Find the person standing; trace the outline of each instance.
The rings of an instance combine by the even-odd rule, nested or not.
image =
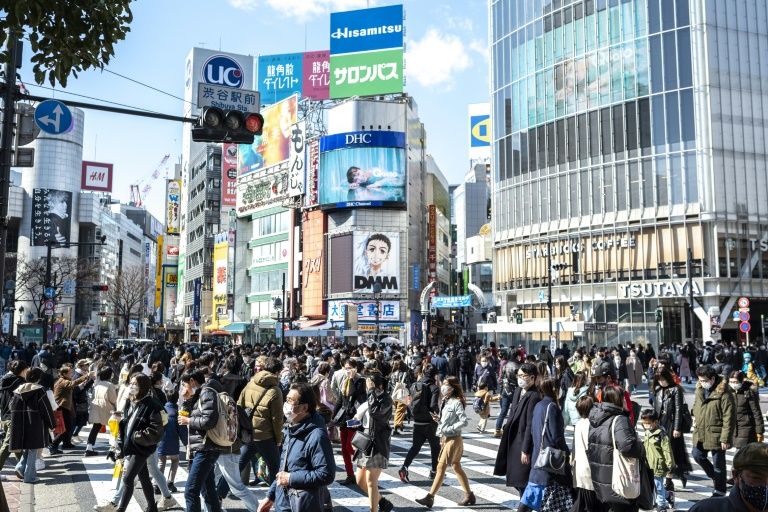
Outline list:
[[[410,400],[410,393],[408,390],[412,382],[411,375],[403,360],[399,359],[394,361],[390,375],[389,380],[394,407],[394,426],[393,435],[398,435],[402,433],[405,418],[407,410],[407,406],[406,402]]]
[[[693,415],[696,419],[692,437],[692,457],[702,468],[714,484],[714,491],[713,496],[725,496],[727,488],[726,463],[725,452],[732,446],[734,431],[736,426],[735,403],[733,394],[725,379],[717,375],[716,371],[709,365],[702,365],[697,370],[698,383],[696,388],[693,409]],[[712,452],[712,462],[707,458],[708,452]]]
[[[48,430],[55,426],[55,419],[53,410],[45,389],[39,383],[43,373],[40,368],[26,369],[21,374],[26,376],[26,382],[18,386],[13,393],[9,407],[12,427],[7,435],[11,436],[9,446],[12,451],[24,451],[15,469],[18,478],[23,479],[24,483],[32,484],[37,482],[36,471],[36,460],[38,450],[46,446],[48,438]]]
[[[629,392],[633,393],[642,382],[642,379],[644,372],[643,366],[641,361],[634,350],[631,350],[625,362]]]
[[[465,494],[464,499],[457,504],[461,506],[471,506],[476,503],[476,499],[469,485],[468,479],[461,466],[461,459],[463,455],[463,446],[462,429],[467,426],[468,420],[465,412],[466,402],[460,383],[455,377],[448,377],[442,384],[440,388],[442,399],[437,434],[441,439],[441,449],[436,474],[429,493],[423,498],[414,501],[430,509],[434,504],[434,498],[443,484],[447,467],[451,466]]]
[[[508,414],[513,396],[517,386],[517,373],[522,363],[521,358],[521,352],[518,350],[513,350],[511,355],[502,369],[500,378],[499,387],[501,388],[500,399],[500,410],[496,420],[494,437],[501,438],[502,434],[502,428]]]
[[[97,379],[93,389],[93,399],[91,400],[89,412],[89,421],[92,425],[87,441],[85,455],[86,457],[99,455],[94,448],[97,437],[102,427],[107,425],[112,412],[116,410],[117,394],[114,384],[111,381],[113,374],[111,367],[105,366],[98,372]]]
[[[753,382],[746,380],[743,371],[733,371],[729,377],[729,386],[734,394],[735,402],[735,413],[736,421],[733,444],[735,448],[742,448],[750,443],[757,442],[763,442],[764,424],[757,387]]]
[[[410,407],[414,425],[412,435],[412,444],[398,473],[400,480],[405,483],[410,482],[408,468],[420,451],[425,441],[430,444],[431,462],[429,478],[433,479],[438,463],[438,458],[440,451],[440,443],[437,434],[437,420],[436,416],[439,412],[440,389],[436,383],[437,371],[430,363],[423,368],[421,377],[410,387],[411,403]]]
[[[29,366],[25,360],[12,360],[7,364],[8,371],[0,381],[0,428],[4,433],[3,441],[0,447],[0,468],[2,468],[11,452],[10,447],[10,441],[12,437],[10,406],[14,391],[26,381],[22,375],[28,371]]]
[[[571,512],[592,512],[599,508],[598,502],[591,476],[591,470],[588,457],[589,433],[590,426],[589,415],[594,404],[592,397],[583,394],[576,402],[576,409],[580,418],[576,423],[574,428],[573,451],[574,494],[575,500]],[[577,375],[585,373],[581,370]]]
[[[353,469],[352,458],[354,452],[351,442],[356,430],[347,427],[346,422],[354,418],[358,407],[366,401],[365,381],[360,377],[359,372],[362,368],[362,362],[350,358],[345,362],[346,376],[341,380],[340,390],[334,412],[333,420],[340,430],[342,456],[347,476],[342,485],[350,485],[356,482]]]

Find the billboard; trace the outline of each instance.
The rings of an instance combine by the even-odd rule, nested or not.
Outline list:
[[[304,52],[303,57],[302,92],[302,97],[316,100],[324,100],[329,99],[330,69],[330,53],[328,50],[320,51]]]
[[[288,195],[291,197],[299,196],[304,193],[306,176],[305,175],[306,122],[302,121],[295,124],[291,130],[291,144],[289,154],[289,184]]]
[[[284,162],[267,170],[263,173],[253,174],[238,178],[236,208],[238,217],[247,216],[265,206],[276,203],[280,203],[288,197],[289,183],[288,162]]]
[[[33,188],[31,226],[31,238],[33,246],[45,246],[47,242],[54,242],[53,246],[68,246],[70,239],[72,204],[72,192],[53,189]]]
[[[177,304],[177,286],[178,278],[176,265],[163,265],[162,270],[163,291],[162,293],[161,322],[169,322],[174,317]]]
[[[229,273],[228,272],[228,266],[229,244],[227,240],[227,233],[217,235],[213,250],[213,288],[212,293],[212,323],[218,323],[219,329],[230,322],[227,313],[227,300]]]
[[[85,161],[83,161],[81,171],[81,189],[85,190],[101,192],[112,192],[113,164]]]
[[[318,138],[314,138],[307,143],[308,148],[307,152],[306,169],[306,183],[305,206],[310,207],[318,204],[318,179],[320,160],[320,147]]]
[[[234,207],[236,203],[238,164],[238,145],[231,143],[224,143],[222,146],[223,159],[222,157],[221,194],[221,207]]]
[[[376,301],[353,301],[337,300],[328,302],[328,321],[345,321],[344,308],[356,308],[358,321],[376,321]],[[379,302],[380,311],[378,316],[380,321],[384,322],[391,321],[400,321],[400,302],[396,300],[390,301],[383,300]]]
[[[181,184],[180,180],[167,180],[166,189],[166,234],[179,234],[180,226],[180,213],[181,191]]]
[[[473,160],[484,160],[490,158],[491,133],[490,111],[490,107],[488,103],[483,103],[479,104],[471,104],[468,106],[469,128],[469,157]]]
[[[332,135],[320,138],[320,167],[318,179],[319,204],[338,207],[375,206],[402,204],[406,199],[406,170],[407,158],[405,150],[405,133],[399,132],[370,131],[372,132],[352,132]]]
[[[382,294],[400,294],[400,247],[399,242],[400,234],[396,232],[371,232],[363,231],[353,233],[353,288],[355,292],[373,293],[374,282],[381,284]]]
[[[162,279],[163,279],[162,273],[164,249],[164,235],[157,235],[157,249],[155,271],[155,289],[154,308],[156,312],[155,321],[159,323],[160,321],[162,301],[163,285]]]
[[[321,317],[324,313],[323,302],[325,266],[325,246],[326,214],[321,210],[316,209],[308,213],[302,225],[303,234],[302,271],[302,314],[308,317]]]
[[[252,144],[241,144],[238,148],[238,168],[240,177],[265,169],[272,167],[287,160],[290,155],[292,128],[297,122],[297,115],[298,97],[294,95],[260,111],[264,118],[264,128],[261,136],[255,136]]]
[[[360,52],[393,48],[402,48],[404,32],[403,21],[403,5],[398,5],[388,6],[341,12],[331,13],[330,18],[330,55]]]
[[[304,53],[292,53],[290,54],[267,55],[258,57],[258,70],[257,87],[261,95],[261,102],[267,105],[275,103],[296,94],[302,94]]]
[[[358,96],[368,96],[386,94],[395,94],[403,92],[403,48],[371,52],[366,52],[344,55],[331,55],[331,66],[330,99],[337,99]]]

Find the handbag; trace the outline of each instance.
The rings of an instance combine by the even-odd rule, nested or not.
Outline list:
[[[644,510],[652,510],[656,503],[656,489],[653,471],[649,466],[647,461],[647,457],[644,454],[640,462],[640,494],[637,500],[637,505]]]
[[[611,427],[613,450],[613,457],[612,480],[611,489],[618,495],[626,499],[633,500],[637,498],[640,494],[641,489],[640,472],[640,461],[636,458],[626,456],[616,447],[615,432],[615,426],[618,416],[613,419]]]
[[[543,424],[541,437],[540,450],[533,467],[547,472],[554,475],[564,475],[566,466],[566,453],[562,450],[548,446],[544,447],[544,441],[548,420],[549,412],[552,405],[551,402],[547,407],[544,424]]]
[[[371,432],[372,428],[373,420],[369,415],[369,425],[367,432],[364,430],[358,430],[353,437],[351,441],[352,445],[365,455],[369,455],[373,447],[373,437]]]
[[[63,415],[63,411],[61,409],[57,409],[54,413],[55,421],[55,425],[53,430],[54,436],[58,436],[62,434],[66,431],[66,427]]]

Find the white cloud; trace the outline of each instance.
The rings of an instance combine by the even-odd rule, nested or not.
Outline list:
[[[451,86],[451,81],[455,74],[465,70],[471,66],[471,60],[464,44],[459,37],[453,34],[442,33],[436,29],[430,28],[421,40],[414,40],[408,43],[406,57],[406,76],[423,86],[430,87],[441,85]]]
[[[236,9],[249,10],[255,10],[263,5],[270,7],[284,17],[293,18],[302,21],[333,11],[341,11],[365,8],[368,4],[367,0],[229,0],[230,5]],[[371,6],[375,5],[375,1],[371,1]]]
[[[482,42],[481,40],[475,39],[470,42],[469,46],[470,50],[478,54],[487,62],[489,58],[489,51],[487,43]]]

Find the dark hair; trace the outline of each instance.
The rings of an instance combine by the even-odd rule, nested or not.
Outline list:
[[[537,370],[538,377],[543,378],[547,377],[550,375],[549,371],[549,367],[546,361],[542,360],[540,360],[535,363]]]
[[[279,374],[283,367],[282,363],[279,359],[272,357],[266,357],[263,364],[262,368],[263,370],[273,374]]]
[[[528,362],[524,363],[520,366],[519,371],[521,371],[525,374],[529,376],[537,376],[538,374],[538,370],[536,365],[532,363]]]
[[[561,355],[558,355],[555,359],[555,363],[559,366],[559,370],[557,370],[557,375],[560,376],[567,371],[568,366],[569,367],[565,357]]]
[[[376,388],[383,389],[387,382],[381,371],[375,368],[371,368],[366,371],[364,375],[367,379],[368,378],[372,379],[374,384]]]
[[[537,389],[541,397],[547,396],[557,403],[557,395],[558,385],[557,380],[553,378],[548,376],[543,376],[539,381],[537,385]]]
[[[389,238],[385,235],[381,233],[373,233],[366,241],[365,246],[367,247],[368,243],[378,240],[384,242],[387,246],[388,253],[391,249],[391,242]]]
[[[317,373],[326,376],[329,372],[330,374],[331,367],[329,363],[324,361],[320,363],[319,363],[317,367]]]
[[[739,383],[743,383],[745,379],[745,373],[739,370],[735,370],[730,373],[729,378],[733,378],[737,379]]]
[[[351,367],[355,368],[358,372],[362,371],[363,367],[363,363],[357,359],[351,357],[346,360],[345,365],[349,365]]]
[[[714,379],[717,375],[717,373],[713,367],[709,365],[703,365],[697,368],[696,373],[697,377],[704,377],[710,379]]]
[[[149,377],[143,373],[138,372],[131,374],[129,382],[135,379],[138,387],[138,394],[134,397],[134,401],[140,400],[145,397],[148,393],[151,387],[151,382]]]
[[[484,380],[480,382],[478,384],[478,389],[487,389],[487,384]]]
[[[353,166],[352,166],[347,170],[346,175],[348,182],[349,183],[353,183],[355,179],[356,173],[360,170],[359,167]]]
[[[26,381],[32,383],[38,383],[42,377],[44,372],[41,368],[38,367],[30,369],[26,376]]]
[[[452,390],[452,397],[459,399],[463,407],[466,407],[466,399],[464,395],[463,390],[459,381],[457,377],[453,376],[448,376],[442,383],[451,386]]]
[[[573,382],[571,387],[577,390],[584,386],[588,384],[588,378],[586,372],[580,371],[574,374]]]
[[[138,373],[142,373],[143,371],[143,365],[139,364],[135,364],[130,367],[126,377],[125,383],[128,384],[133,374]]]
[[[154,386],[159,382],[162,382],[163,376],[163,374],[159,372],[154,371],[150,376],[151,385]]]
[[[160,361],[156,361],[151,367],[151,370],[154,372],[164,373],[165,372],[165,368],[164,364]]]
[[[647,408],[641,411],[640,418],[643,420],[653,421],[657,421],[659,420],[659,416],[655,410],[650,408]]]
[[[668,386],[674,386],[675,382],[674,377],[670,368],[664,367],[661,371],[656,374],[656,381],[662,379],[668,382]]]
[[[583,395],[577,400],[576,404],[576,408],[581,418],[588,418],[590,412],[594,405],[594,401],[592,397],[588,395]]]
[[[180,378],[181,382],[187,383],[191,380],[195,380],[199,384],[204,384],[205,380],[204,374],[198,370],[191,370],[182,374]]]
[[[22,360],[12,360],[8,365],[8,370],[12,373],[17,376],[24,370],[30,366],[26,361]]]
[[[617,406],[623,408],[624,404],[624,393],[623,389],[619,386],[614,385],[610,385],[605,387],[602,392],[602,401],[605,403],[609,403]]]
[[[99,380],[106,381],[111,380],[112,376],[113,376],[113,372],[112,368],[107,366],[99,370],[98,376]]]
[[[224,363],[224,367],[227,371],[231,373],[235,373],[237,371],[238,365],[238,360],[236,356],[232,355],[228,357],[227,357]]]
[[[308,407],[308,412],[311,416],[316,410],[317,404],[315,394],[311,386],[305,382],[299,382],[291,385],[289,390],[294,390],[298,392],[299,396],[298,404],[306,404]]]

